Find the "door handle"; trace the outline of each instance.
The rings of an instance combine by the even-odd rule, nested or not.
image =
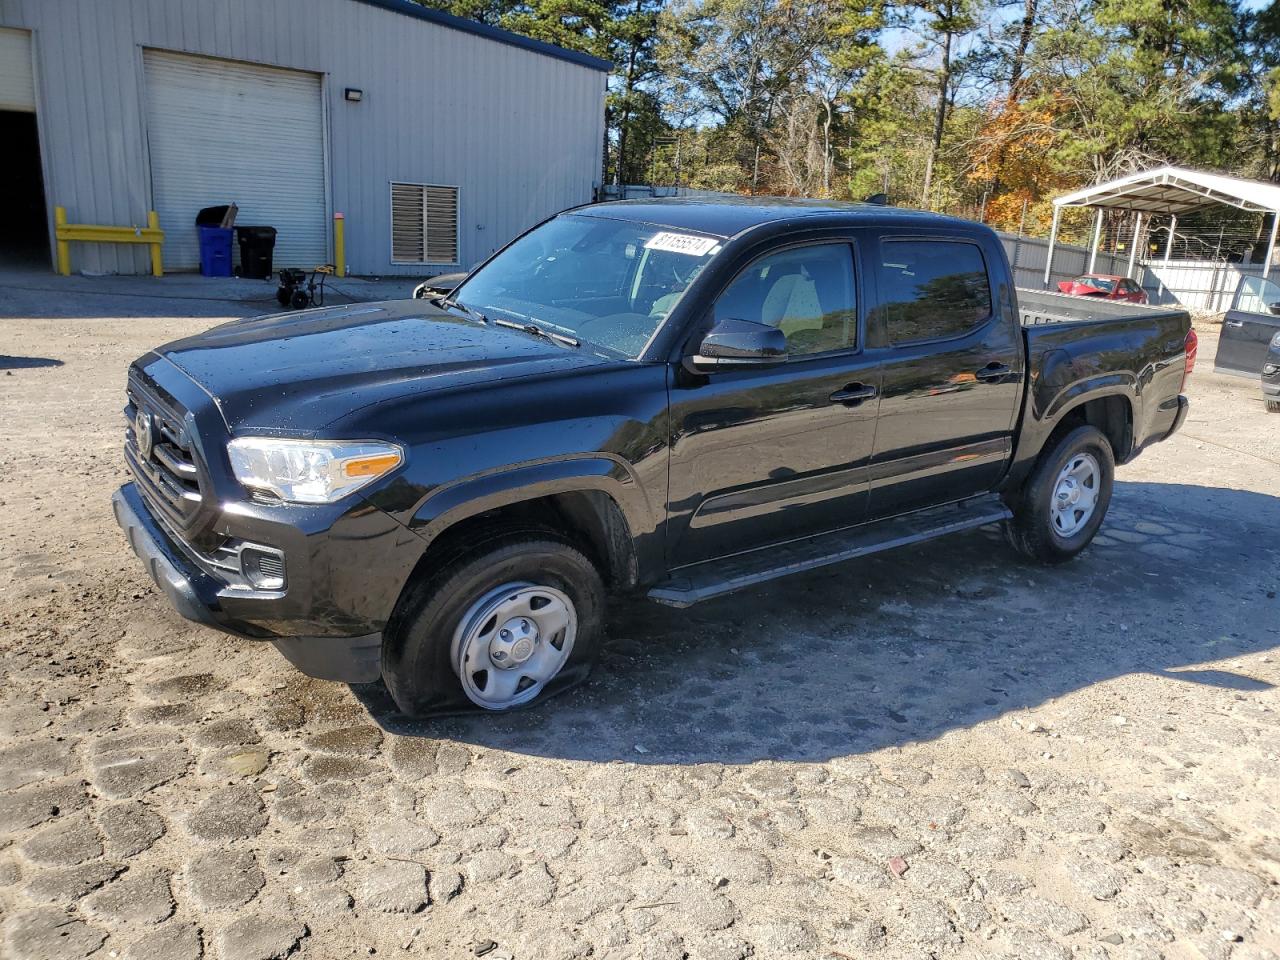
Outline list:
[[[1228,320],[1224,322],[1226,326],[1236,328],[1242,328],[1244,325],[1244,321],[1240,320]]]
[[[975,373],[976,380],[985,383],[1001,382],[1011,375],[1011,370],[1007,365],[996,362],[992,362]]]
[[[832,394],[829,399],[831,403],[836,403],[851,407],[857,406],[863,402],[876,396],[877,390],[875,386],[858,383],[851,383],[844,388]]]

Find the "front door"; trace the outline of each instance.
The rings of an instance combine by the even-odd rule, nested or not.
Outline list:
[[[1270,341],[1280,329],[1280,286],[1273,281],[1256,277],[1243,277],[1238,286],[1231,309],[1225,316],[1215,360],[1215,371],[1259,377],[1265,360]]]
[[[857,523],[866,517],[867,469],[873,446],[879,376],[876,362],[863,354],[853,243],[844,238],[778,248],[752,261],[722,290],[713,307],[714,320],[739,319],[776,325],[787,334],[789,358],[775,367],[694,376],[679,369],[671,391],[671,440],[668,560],[673,568]]]
[[[878,518],[960,499],[992,489],[1002,475],[1012,450],[1013,432],[1023,379],[1021,330],[1001,288],[993,289],[988,263],[997,253],[970,239],[900,238],[885,236],[871,252],[879,302],[873,322],[882,362],[881,401],[870,479],[870,514]]]

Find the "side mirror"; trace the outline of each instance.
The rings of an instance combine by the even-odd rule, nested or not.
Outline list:
[[[414,290],[413,299],[437,299],[451,294],[466,276],[466,272],[456,272],[448,274],[442,274],[420,283]]]
[[[704,337],[695,354],[686,358],[683,365],[692,372],[699,373],[775,365],[787,361],[788,349],[785,334],[776,327],[745,320],[725,319],[716,324]]]
[[[1280,315],[1280,301],[1268,304],[1268,307],[1271,313],[1275,315]]]

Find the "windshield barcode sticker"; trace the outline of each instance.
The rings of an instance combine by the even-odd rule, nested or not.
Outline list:
[[[644,245],[646,249],[657,250],[680,253],[692,256],[703,256],[717,246],[718,241],[712,238],[669,232],[660,232],[648,240]]]

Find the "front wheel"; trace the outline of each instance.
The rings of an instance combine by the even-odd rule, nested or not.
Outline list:
[[[604,608],[604,585],[593,563],[577,549],[549,535],[531,534],[481,547],[410,589],[388,628],[383,650],[383,678],[401,711],[414,716],[478,707],[492,712],[530,705],[585,678],[595,658]]]
[[[1280,413],[1280,400],[1266,400],[1266,408],[1267,412]]]
[[[1044,564],[1058,564],[1073,558],[1091,542],[1104,519],[1110,503],[1114,478],[1114,457],[1108,440],[1096,427],[1081,426],[1064,435],[1045,451],[1024,486],[1007,500],[1014,517],[1005,524],[1006,537],[1013,547],[1025,556]]]

